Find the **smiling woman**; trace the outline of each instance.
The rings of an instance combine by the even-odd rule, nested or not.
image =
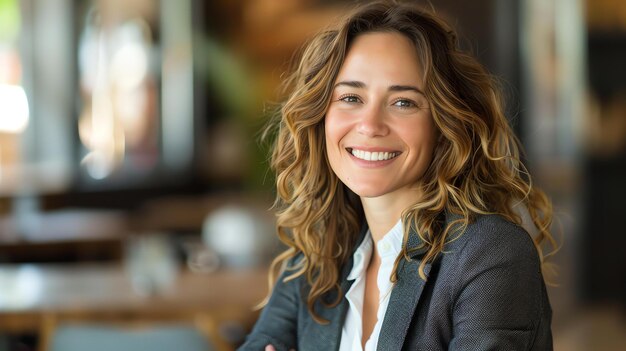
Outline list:
[[[287,83],[290,93],[272,126],[278,130],[272,154],[272,165],[277,174],[277,228],[279,237],[289,248],[273,261],[281,276],[269,278],[273,287],[257,324],[241,350],[480,350],[484,349],[551,350],[551,311],[542,274],[544,241],[557,249],[550,231],[552,206],[542,191],[533,186],[519,156],[519,144],[507,122],[493,79],[476,60],[459,49],[454,32],[439,18],[413,5],[387,1],[364,5],[328,31],[320,33],[304,50],[299,65]],[[522,226],[520,211],[527,211],[532,221],[533,238]]]
[[[419,199],[419,181],[431,161],[437,133],[426,98],[422,92],[423,80],[418,65],[418,57],[412,44],[404,35],[392,32],[375,32],[362,35],[355,39],[339,72],[325,120],[326,149],[330,166],[343,184],[362,197],[364,206],[370,198],[385,197],[390,211],[388,218],[395,223],[404,209]],[[385,232],[394,224],[388,223]]]

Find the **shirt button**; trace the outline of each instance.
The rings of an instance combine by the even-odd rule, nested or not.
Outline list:
[[[387,253],[390,249],[390,244],[387,242],[383,242],[382,247],[382,249],[383,253]]]

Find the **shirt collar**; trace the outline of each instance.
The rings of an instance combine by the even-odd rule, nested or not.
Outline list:
[[[377,251],[383,262],[392,261],[398,256],[402,248],[403,239],[404,235],[402,222],[401,218],[383,237],[377,244]],[[371,236],[371,231],[368,229],[364,239],[356,250],[353,255],[353,266],[347,278],[349,280],[354,280],[361,275],[362,275],[370,261],[373,250],[373,240]]]
[[[394,260],[398,255],[401,252],[404,234],[403,229],[402,220],[400,219],[388,233],[384,235],[382,239],[377,243],[377,251],[382,260],[385,261],[390,260],[388,259]]]
[[[347,278],[349,280],[354,280],[362,274],[367,267],[367,265],[370,261],[373,249],[373,241],[371,235],[371,233],[368,229],[365,237],[353,255],[353,265],[351,270]]]

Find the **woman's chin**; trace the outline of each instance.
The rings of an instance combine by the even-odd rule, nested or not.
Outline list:
[[[388,192],[378,184],[379,185],[373,185],[369,186],[361,184],[357,186],[347,186],[356,194],[362,198],[375,198],[384,195]]]

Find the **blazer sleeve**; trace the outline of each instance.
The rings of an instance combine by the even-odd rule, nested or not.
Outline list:
[[[284,278],[292,272],[283,272],[277,280],[267,305],[263,309],[252,331],[246,338],[245,343],[237,350],[244,351],[255,351],[264,350],[267,344],[271,344],[275,347],[277,351],[286,351],[296,348],[297,338],[297,320],[300,298],[298,283],[300,278],[293,279],[288,282],[284,282]]]
[[[460,260],[455,280],[458,282],[453,298],[452,317],[453,333],[448,350],[552,350],[552,340],[550,328],[551,312],[544,285],[538,255],[530,236],[522,229],[513,225],[502,228],[497,227],[485,228],[480,232],[474,233],[474,237],[468,241],[460,253]]]

